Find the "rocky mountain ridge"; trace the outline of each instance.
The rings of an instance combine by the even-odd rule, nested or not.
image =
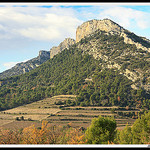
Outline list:
[[[141,48],[143,50],[150,52],[150,47],[148,45],[150,44],[150,40],[147,39],[143,37],[140,37],[129,31],[125,29],[116,23],[109,19],[98,20],[94,19],[83,23],[82,25],[78,26],[77,30],[76,31],[76,42],[78,42],[83,38],[91,34],[97,30],[99,29],[100,30],[104,31],[113,35],[118,35],[124,38],[124,42],[128,44],[135,44],[137,48]]]
[[[36,57],[25,62],[22,62],[17,64],[13,67],[12,68],[5,71],[1,73],[0,74],[0,79],[2,79],[6,77],[9,77],[17,75],[23,74],[32,70],[39,66],[43,63],[50,59],[51,58],[52,58],[57,54],[66,48],[68,48],[72,45],[75,44],[75,40],[70,38],[67,38],[57,46],[51,48],[50,51],[41,50],[39,51],[39,55]]]
[[[103,33],[104,35],[100,35],[97,39],[96,35],[100,33],[96,33],[94,34],[90,37],[86,37],[79,42],[78,47],[84,51],[84,53],[87,53],[91,55],[96,59],[98,59],[102,60],[101,66],[102,64],[103,68],[107,68],[112,69],[110,68],[116,69],[120,71],[120,75],[121,73],[129,79],[133,81],[133,83],[132,88],[137,89],[139,89],[139,87],[143,87],[146,91],[150,90],[150,71],[149,66],[150,68],[150,63],[149,56],[150,58],[150,53],[137,48],[136,46],[132,44],[128,44],[123,46],[124,43],[123,38],[117,39],[118,37],[114,35],[108,35],[108,33],[107,32]],[[104,36],[105,34],[107,36],[103,38],[108,38],[108,36],[114,39],[114,41],[112,42],[108,40],[108,41],[100,37]],[[95,36],[95,39],[90,40],[90,38]],[[120,42],[120,46],[117,42],[121,41]],[[116,44],[115,42],[115,38],[116,40]],[[147,82],[142,82],[145,81]]]
[[[44,62],[52,58],[57,54],[61,52],[66,48],[70,48],[75,42],[78,46],[77,47],[81,49],[86,53],[93,55],[95,59],[100,59],[103,61],[101,65],[105,68],[114,68],[120,71],[120,74],[122,74],[134,82],[131,88],[137,89],[140,87],[142,87],[148,91],[150,88],[150,69],[144,65],[149,66],[150,60],[150,40],[143,37],[140,37],[129,31],[125,29],[116,23],[109,19],[97,20],[96,19],[85,22],[77,28],[76,33],[76,40],[69,38],[67,38],[56,47],[51,47],[50,52],[42,51],[39,52],[39,56],[27,62],[17,64],[15,67],[0,74],[0,79],[4,73],[6,77],[25,73],[35,68]],[[120,44],[120,46],[116,41],[117,39]],[[91,41],[90,37],[94,37]]]
[[[50,49],[50,58],[51,58],[55,57],[53,56],[59,53],[65,49],[66,48],[68,48],[72,45],[76,43],[74,39],[68,38],[64,38],[66,39],[57,46],[58,47],[55,46]]]
[[[150,69],[148,68],[147,70],[143,71],[141,67],[140,70],[138,67],[133,69],[125,67],[123,68],[124,65],[128,66],[128,64],[131,64],[130,57],[136,57],[138,64],[142,59],[143,67],[147,62],[149,65],[150,61],[150,40],[143,37],[140,37],[129,31],[125,29],[116,23],[109,19],[99,20],[94,20],[96,19],[85,22],[77,28],[76,33],[76,42],[83,41],[78,46],[78,48],[80,48],[86,52],[94,56],[95,59],[102,59],[103,61],[102,67],[107,68],[115,68],[120,71],[120,74],[122,74],[135,83],[132,86],[132,88],[137,89],[140,87],[142,87],[148,91],[149,89],[150,91]],[[122,41],[125,44],[134,46],[134,50],[132,52],[130,49],[126,48],[122,50],[120,50],[119,51],[119,47],[115,50],[115,42],[110,44],[112,46],[108,46],[110,43],[108,38],[108,41],[104,40],[102,44],[100,37],[95,38],[95,40],[90,41],[90,37],[95,36],[97,36],[98,32],[102,32],[107,36],[114,36],[114,38],[118,38],[117,36],[121,37]],[[120,51],[122,52],[121,53],[117,55],[114,58],[113,54],[119,52]],[[124,59],[129,59],[128,61],[124,61]],[[146,85],[145,82],[143,85],[143,81],[146,81]],[[105,47],[104,49],[101,47]]]
[[[138,36],[126,30],[122,27],[115,24],[114,29],[112,26],[114,23],[109,20],[111,27],[108,24],[107,30],[98,29],[92,24],[91,34],[85,34],[89,32],[83,28],[79,33],[78,26],[76,44],[72,39],[70,43],[74,43],[64,50],[63,45],[67,45],[67,39],[65,44],[61,43],[58,47],[50,50],[50,54],[53,50],[55,52],[51,59],[50,59],[35,69],[23,75],[4,79],[0,81],[0,96],[1,109],[6,109],[40,100],[46,97],[50,97],[55,95],[70,94],[78,95],[78,98],[74,105],[79,105],[88,106],[92,105],[114,106],[114,105],[123,107],[130,106],[138,108],[144,108],[149,109],[150,100],[150,53],[148,50],[150,46],[149,40]],[[124,32],[130,40],[135,41],[144,47],[144,50],[133,43],[126,43],[124,38],[120,32]],[[103,29],[106,28],[102,23]],[[44,57],[45,53],[41,52]]]

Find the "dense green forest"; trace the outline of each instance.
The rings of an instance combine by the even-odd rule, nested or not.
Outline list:
[[[91,55],[90,55],[77,46],[82,44],[89,43],[86,38],[77,43],[72,46],[68,49],[63,50],[62,52],[56,55],[51,59],[44,63],[40,66],[30,72],[25,74],[4,79],[2,82],[3,84],[0,88],[0,110],[3,110],[15,107],[29,103],[43,99],[43,98],[61,94],[71,94],[78,95],[76,101],[77,102],[70,103],[70,105],[93,106],[111,106],[116,105],[121,107],[128,106],[135,106],[141,108],[145,108],[149,109],[150,101],[150,96],[145,90],[141,88],[137,90],[131,88],[132,81],[127,78],[121,74],[117,70],[104,68],[102,66],[104,63],[102,59],[96,59]],[[122,38],[114,36],[103,35],[103,32],[99,33],[99,35],[96,31],[96,36],[91,36],[89,40],[93,38],[103,37],[105,41],[110,39],[111,43],[115,40],[122,41]],[[124,43],[120,42],[115,42],[115,47],[120,48],[118,47]],[[129,43],[128,45],[124,45],[121,51],[127,46],[129,50]],[[130,47],[134,49],[134,45]],[[90,79],[92,80],[85,80]]]

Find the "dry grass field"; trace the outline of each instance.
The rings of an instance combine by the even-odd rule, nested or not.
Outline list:
[[[47,98],[36,102],[11,109],[3,111],[0,112],[0,127],[11,128],[21,128],[25,126],[27,126],[32,123],[37,124],[38,121],[39,123],[44,119],[48,118],[50,116],[55,114],[60,111],[62,110],[58,108],[60,107],[54,104],[54,103],[58,101],[63,101],[69,99],[73,99],[77,96],[71,95],[58,95],[60,96],[55,96],[51,98]],[[24,117],[24,121],[16,121],[16,117],[21,118],[22,116]],[[30,119],[31,121],[28,120]]]
[[[108,116],[113,116],[117,123],[117,128],[120,129],[124,128],[127,123],[131,126],[134,122],[136,120],[128,117],[124,117],[119,115],[119,112],[126,113],[133,112],[137,112],[140,110],[120,110],[117,106],[111,107],[106,107],[96,106],[90,107],[72,106],[63,107],[64,106],[62,105],[57,105],[55,104],[59,101],[63,102],[69,99],[69,100],[74,101],[76,96],[74,95],[59,95],[50,98],[46,98],[42,100],[29,104],[15,108],[0,112],[0,127],[6,128],[17,129],[21,128],[26,127],[32,124],[35,124],[35,126],[40,126],[42,120],[46,120],[48,121],[50,125],[60,125],[62,126],[70,124],[73,127],[82,127],[86,128],[91,124],[91,120],[96,117],[100,115],[105,117]],[[20,118],[23,116],[25,120],[17,121],[16,118]],[[63,108],[64,109],[60,109],[60,106],[62,106]],[[113,108],[116,111],[112,111]]]

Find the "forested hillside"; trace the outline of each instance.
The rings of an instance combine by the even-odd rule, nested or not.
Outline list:
[[[127,64],[125,56],[120,57],[119,61],[119,55],[123,53],[123,50],[131,51],[137,51],[136,47],[134,45],[126,44],[122,41],[122,37],[115,35],[110,35],[103,32],[96,31],[91,37],[86,37],[79,42],[73,45],[68,49],[63,50],[62,52],[54,56],[54,57],[32,71],[19,76],[16,76],[2,80],[0,90],[0,109],[3,110],[15,107],[43,99],[43,98],[61,94],[72,94],[77,95],[76,103],[72,103],[69,105],[76,105],[87,106],[91,105],[104,106],[111,106],[115,105],[120,106],[129,106],[149,109],[150,99],[150,93],[143,88],[134,89],[130,87],[134,82],[121,73],[115,68],[111,68],[106,67],[107,64],[104,56],[95,58],[95,53],[92,53],[93,47],[90,49],[89,45],[92,41],[96,41],[97,50],[95,49],[96,53],[102,54],[105,53],[109,56],[107,59],[112,58],[118,62],[123,61],[119,64],[123,64],[121,68],[123,69],[123,67],[130,69],[134,69],[140,67],[142,71],[143,71],[149,67],[149,63],[147,63],[142,62],[142,59],[132,62],[135,58],[131,57],[131,61]],[[149,53],[143,56],[148,58]],[[144,75],[148,78],[148,73]],[[142,63],[145,65],[141,67]]]

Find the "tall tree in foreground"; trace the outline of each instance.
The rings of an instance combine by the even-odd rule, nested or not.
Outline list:
[[[150,143],[150,110],[149,112],[142,115],[140,119],[139,117],[134,123],[132,127],[133,139],[133,144],[145,144]]]
[[[132,129],[133,128],[129,127],[128,123],[124,129],[120,131],[121,130],[117,130],[116,138],[114,139],[114,143],[121,144],[133,144],[133,140]]]
[[[100,117],[96,118],[93,119],[91,124],[90,127],[88,127],[85,133],[86,135],[88,145],[89,144],[108,144],[108,140],[110,142],[112,142],[116,133],[116,122],[113,118],[109,117],[103,118],[105,117],[99,116]]]
[[[127,123],[126,127],[122,130],[120,131],[118,130],[117,132],[115,140],[114,138],[114,143],[121,144],[149,144],[150,142],[150,110],[147,114],[146,111],[141,117],[140,119],[140,117],[136,120],[132,126],[133,127],[129,127]]]

